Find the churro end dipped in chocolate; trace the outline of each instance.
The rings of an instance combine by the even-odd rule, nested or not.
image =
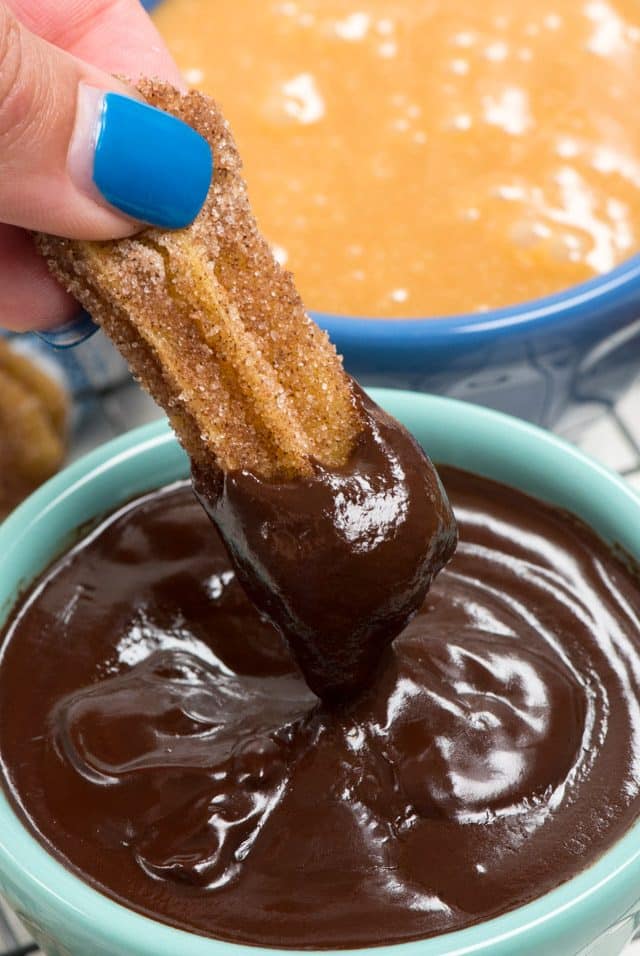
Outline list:
[[[249,471],[225,474],[220,494],[211,495],[197,469],[194,475],[198,496],[226,540],[239,577],[254,604],[265,611],[283,632],[310,687],[327,702],[351,697],[369,683],[388,644],[421,606],[432,579],[452,555],[456,542],[455,521],[435,469],[410,435],[364,395],[357,396],[365,421],[346,463],[334,468],[313,461],[311,474],[280,482],[266,481]]]
[[[254,602],[284,632],[311,688],[323,698],[335,700],[360,690],[369,681],[386,647],[421,604],[431,580],[452,554],[456,539],[455,521],[433,466],[406,431],[372,404],[347,376],[332,344],[306,313],[291,276],[277,264],[251,213],[239,155],[227,124],[214,102],[195,91],[184,96],[165,84],[145,80],[139,88],[148,101],[188,122],[211,143],[216,168],[206,204],[192,226],[172,233],[150,228],[130,239],[98,243],[39,236],[36,243],[56,276],[105,329],[128,361],[135,376],[166,411],[191,460],[196,492],[224,537],[239,574]]]

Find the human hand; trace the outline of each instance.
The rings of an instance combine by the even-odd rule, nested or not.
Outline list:
[[[156,76],[182,87],[183,81],[164,44],[138,0],[8,0],[0,3],[0,326],[19,331],[48,328],[69,320],[79,308],[49,275],[26,230],[37,230],[79,239],[114,239],[137,232],[143,222],[169,228],[184,226],[194,218],[206,196],[211,176],[211,156],[208,143],[183,123],[142,103],[134,90],[112,77],[114,73],[136,79],[142,75]]]

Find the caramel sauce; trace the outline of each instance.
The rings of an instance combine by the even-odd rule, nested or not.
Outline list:
[[[261,228],[291,270],[309,308],[343,314],[375,316],[427,316],[482,310],[539,297],[609,270],[640,247],[640,125],[634,117],[634,92],[640,86],[640,14],[636,0],[535,0],[531,4],[498,0],[369,0],[361,5],[332,0],[164,0],[154,17],[189,82],[216,97],[230,120],[244,159],[251,197]]]

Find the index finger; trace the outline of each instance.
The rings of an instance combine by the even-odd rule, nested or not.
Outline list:
[[[185,86],[181,75],[158,31],[138,0],[45,0],[5,0],[6,4],[27,28],[50,42],[111,73],[121,74],[136,81],[141,75],[165,79],[180,87]]]

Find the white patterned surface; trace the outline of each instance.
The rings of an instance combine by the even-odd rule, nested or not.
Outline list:
[[[611,468],[622,473],[634,488],[640,493],[640,381],[615,408],[601,408],[599,417],[577,440],[582,449]],[[77,457],[126,430],[156,419],[160,413],[151,400],[135,386],[129,385],[85,407],[82,418],[78,425],[72,456]],[[14,947],[28,942],[28,936],[10,912],[0,906],[0,956],[2,956],[2,946]],[[640,956],[640,940],[628,946],[624,956]],[[576,437],[567,433],[568,438]]]

